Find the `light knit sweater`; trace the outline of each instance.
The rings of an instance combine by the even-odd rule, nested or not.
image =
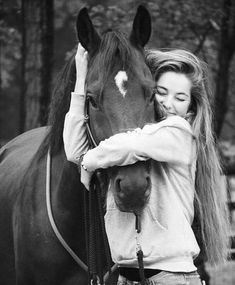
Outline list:
[[[141,216],[141,222],[142,230],[138,237],[144,253],[144,267],[176,272],[188,272],[196,270],[193,261],[200,251],[191,227],[194,215],[194,192],[196,161],[196,150],[195,141],[189,123],[184,119],[178,116],[173,116],[155,124],[147,125],[142,129],[138,129],[133,132],[117,134],[102,142],[95,148],[89,151],[84,157],[83,161],[88,170],[92,171],[98,168],[105,168],[115,165],[123,165],[132,164],[140,160],[153,159],[151,173],[152,188],[149,201]],[[107,196],[107,211],[105,217],[105,224],[113,260],[120,266],[137,267],[135,231],[135,215],[119,211],[115,203],[111,188]],[[88,145],[85,130],[83,113],[84,109],[84,97],[72,94],[70,109],[65,118],[64,135],[65,150],[68,160],[77,163],[81,154],[88,149]]]

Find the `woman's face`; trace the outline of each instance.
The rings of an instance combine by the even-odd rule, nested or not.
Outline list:
[[[185,117],[189,109],[191,101],[191,91],[192,83],[190,79],[186,75],[182,73],[177,73],[173,71],[167,71],[160,76],[156,84],[156,97],[157,101],[161,104],[167,116],[177,115],[181,117]]]

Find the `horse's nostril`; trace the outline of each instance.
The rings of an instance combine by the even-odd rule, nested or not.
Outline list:
[[[117,191],[120,192],[121,192],[121,184],[120,186],[121,182],[121,180],[119,177],[116,181]]]
[[[146,189],[149,190],[150,190],[151,186],[151,180],[149,175],[147,178],[146,176],[147,185]]]

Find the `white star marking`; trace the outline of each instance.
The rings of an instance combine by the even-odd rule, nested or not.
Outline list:
[[[128,77],[125,71],[118,71],[118,72],[115,77],[114,79],[117,86],[119,90],[123,97],[124,98],[126,94],[127,91],[124,85],[124,81],[125,83],[128,79]]]

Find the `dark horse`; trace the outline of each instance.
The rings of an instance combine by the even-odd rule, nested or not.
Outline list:
[[[52,156],[51,175],[51,201],[55,221],[62,235],[72,249],[85,263],[87,258],[85,237],[83,193],[86,191],[80,180],[78,168],[75,164],[68,162],[65,156],[62,137],[64,118],[69,106],[71,92],[74,87],[76,75],[74,55],[67,64],[60,75],[53,95],[49,117],[49,127],[44,127],[32,130],[21,135],[4,146],[0,152],[0,281],[1,285],[31,285],[35,284],[46,285],[60,284],[67,285],[87,284],[87,273],[77,265],[71,257],[64,249],[56,237],[49,222],[46,206],[46,155],[50,147]],[[116,133],[133,128],[140,127],[149,122],[153,122],[155,114],[153,98],[151,90],[152,82],[152,76],[144,60],[143,48],[149,39],[151,31],[150,15],[144,7],[140,6],[134,20],[131,34],[128,38],[118,31],[109,31],[100,37],[93,26],[85,8],[80,11],[77,18],[77,29],[78,39],[89,54],[89,62],[87,80],[87,94],[90,99],[89,107],[91,131],[98,142]],[[146,191],[150,188],[149,167],[147,163],[139,163],[126,167],[115,167],[106,171],[109,181],[113,186],[116,201],[122,210],[138,210],[144,206],[148,197]],[[119,71],[124,71],[127,77],[122,86],[118,88],[114,79]],[[125,96],[120,92],[120,88],[125,89]],[[131,196],[133,203],[128,202]]]

